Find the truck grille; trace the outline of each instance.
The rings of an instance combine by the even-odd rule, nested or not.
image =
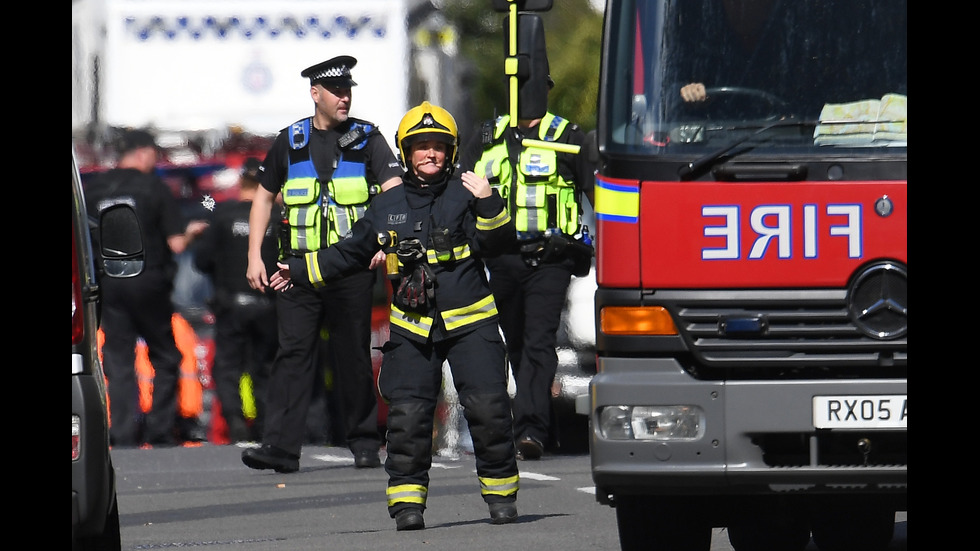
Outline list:
[[[771,467],[841,467],[845,466],[858,467],[892,467],[907,466],[907,431],[874,431],[864,432],[842,431],[817,431],[816,433],[798,434],[762,434],[754,436],[752,440],[762,450],[764,462]]]
[[[767,291],[693,292],[687,297],[675,296],[668,307],[674,312],[681,333],[697,363],[707,367],[814,367],[829,366],[880,367],[884,366],[907,367],[907,334],[886,341],[870,336],[856,325],[849,313],[845,291]]]

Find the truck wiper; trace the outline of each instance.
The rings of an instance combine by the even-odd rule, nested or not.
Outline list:
[[[682,179],[688,179],[698,174],[707,167],[716,163],[721,159],[725,157],[733,150],[739,146],[775,128],[798,127],[814,126],[819,123],[815,121],[811,121],[788,119],[783,119],[764,126],[760,128],[748,135],[735,140],[726,146],[714,152],[701,157],[680,168],[679,174]]]

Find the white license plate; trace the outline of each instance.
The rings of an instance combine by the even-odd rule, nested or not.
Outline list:
[[[841,428],[852,429],[907,429],[907,395],[853,395],[851,396],[815,396],[812,400],[812,415],[814,427],[820,429],[836,429]]]

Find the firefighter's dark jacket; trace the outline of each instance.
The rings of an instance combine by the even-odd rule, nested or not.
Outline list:
[[[448,177],[438,184],[423,187],[407,172],[402,183],[375,197],[365,216],[354,225],[350,236],[331,247],[288,260],[292,281],[296,284],[317,287],[328,285],[330,280],[367,266],[374,255],[382,248],[378,236],[393,231],[399,242],[416,237],[425,247],[427,263],[435,277],[434,296],[417,309],[410,311],[392,303],[389,329],[417,342],[436,341],[469,331],[484,324],[497,323],[497,309],[489,286],[482,258],[497,256],[514,244],[516,230],[502,199],[495,189],[489,197],[477,199],[464,187],[459,177]],[[430,238],[432,227],[449,230],[451,250],[444,246],[435,251]],[[400,278],[392,280],[392,289],[398,289]],[[409,267],[402,267],[402,275],[408,273]]]

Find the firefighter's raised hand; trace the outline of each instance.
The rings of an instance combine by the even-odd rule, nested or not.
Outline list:
[[[471,192],[476,198],[485,198],[491,196],[491,188],[488,179],[477,175],[471,171],[466,171],[461,176],[462,182],[465,188]]]

